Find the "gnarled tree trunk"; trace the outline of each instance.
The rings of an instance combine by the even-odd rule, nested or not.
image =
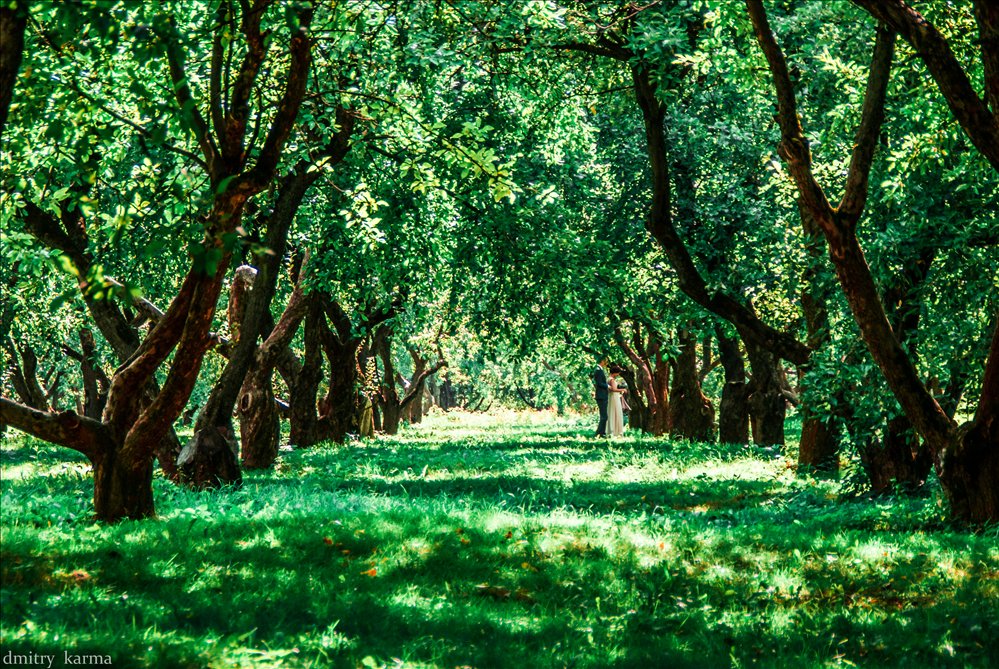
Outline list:
[[[777,358],[769,351],[758,346],[751,340],[747,340],[747,350],[752,376],[748,386],[750,418],[753,440],[755,444],[763,446],[783,446],[785,442],[784,427],[786,412],[786,399],[783,393]]]
[[[279,321],[255,353],[253,362],[243,382],[237,404],[242,446],[242,465],[249,469],[270,468],[276,459],[280,441],[280,415],[273,391],[273,372],[279,361],[309,309],[309,302],[303,293],[302,281],[307,259],[299,273],[294,290]]]
[[[212,209],[206,220],[204,237],[170,306],[143,341],[130,352],[128,338],[136,335],[130,328],[109,328],[106,334],[124,361],[112,378],[105,412],[100,422],[71,413],[55,414],[36,411],[0,397],[0,420],[42,439],[78,450],[88,456],[95,469],[94,502],[99,519],[144,518],[154,514],[151,483],[153,456],[184,409],[194,387],[205,354],[212,342],[209,332],[230,255],[224,240],[237,230],[247,201],[269,185],[297,116],[311,66],[311,42],[308,35],[312,7],[296,6],[297,26],[290,36],[285,88],[254,164],[248,167],[244,140],[253,82],[267,54],[261,29],[262,12],[246,12],[239,24],[250,54],[242,63],[230,100],[232,113],[224,116],[217,89],[213,86],[214,136],[200,113],[185,70],[182,45],[165,35],[164,40],[173,93],[198,143],[213,194]],[[80,287],[96,320],[110,309],[117,313],[108,323],[127,325],[118,310],[107,301],[88,300],[87,274],[81,270],[91,259],[85,255],[86,224],[80,211],[63,211],[62,228],[49,217],[39,217],[37,209],[25,213],[39,224],[37,237],[52,240],[51,248],[65,248],[80,271]],[[154,375],[173,357],[160,390],[153,390]],[[211,77],[222,77],[220,59],[213,59]],[[222,21],[213,36],[221,53]]]
[[[932,457],[928,449],[922,448],[909,420],[904,416],[897,416],[888,422],[882,439],[876,443],[870,444],[860,450],[861,462],[869,477],[872,494],[881,495],[899,491],[911,491],[921,488],[933,467]]]
[[[246,265],[236,268],[230,289],[228,305],[228,317],[231,336],[230,343],[230,359],[196,420],[193,437],[184,448],[178,461],[184,482],[197,490],[228,485],[241,485],[242,479],[238,459],[239,447],[231,417],[232,409],[225,407],[228,396],[234,395],[243,380],[235,373],[235,367],[241,366],[240,358],[250,356],[256,345],[259,330],[243,321],[259,274],[255,268]]]
[[[615,330],[615,341],[635,368],[635,372],[627,371],[624,375],[631,391],[627,399],[632,408],[629,420],[629,429],[640,429],[646,433],[658,436],[667,433],[670,429],[669,372],[671,364],[662,357],[662,343],[657,333],[652,328],[646,328],[648,336],[643,338],[642,327],[636,322],[632,324],[631,340],[630,344],[620,327]]]
[[[670,412],[673,436],[692,440],[709,442],[714,441],[714,411],[710,401],[704,394],[701,388],[697,368],[696,340],[692,334],[686,331],[679,333],[680,352],[675,361],[675,369],[670,406]]]
[[[904,3],[854,0],[890,27],[878,29],[862,114],[842,200],[833,208],[813,175],[809,143],[802,130],[793,87],[785,59],[767,19],[761,0],[746,0],[754,29],[771,71],[778,100],[778,117],[782,138],[779,150],[794,178],[803,203],[820,226],[828,244],[830,260],[867,347],[904,412],[931,451],[954,518],[975,522],[999,521],[999,317],[994,324],[980,397],[973,421],[958,427],[924,385],[910,356],[893,331],[873,277],[857,238],[857,226],[866,203],[869,173],[884,117],[884,106],[897,29],[916,49],[927,65],[955,115],[977,148],[999,169],[999,105],[992,110],[977,94],[960,64],[937,29]],[[999,61],[993,58],[994,40],[980,40],[986,67],[988,100],[999,104]],[[999,12],[981,11],[977,17],[983,38],[999,32]]]
[[[726,334],[721,326],[716,326],[716,335],[718,340],[719,354],[724,372],[724,383],[719,408],[719,443],[749,444],[749,408],[748,399],[749,395],[744,362],[737,339]]]
[[[389,435],[397,434],[402,417],[408,413],[410,405],[422,395],[423,384],[428,376],[435,373],[447,364],[439,350],[440,359],[433,367],[427,367],[427,360],[412,351],[415,366],[413,380],[404,396],[400,398],[396,389],[396,374],[392,357],[392,328],[388,325],[381,325],[375,333],[372,348],[382,361],[383,372],[380,393],[382,416],[382,430]]]
[[[321,335],[321,321],[325,316],[319,295],[315,292],[309,294],[304,329],[304,355],[301,369],[294,384],[290,389],[290,444],[300,448],[310,447],[321,440],[318,428],[317,398],[320,384],[323,377],[323,365]]]
[[[203,408],[195,426],[195,435],[205,429],[214,434],[222,434],[232,431],[232,415],[248,372],[255,359],[258,338],[267,334],[264,330],[265,322],[269,320],[271,303],[275,293],[280,266],[284,256],[290,228],[307,192],[324,172],[315,167],[321,159],[334,166],[344,158],[349,148],[348,142],[353,128],[354,116],[342,107],[336,110],[337,123],[341,127],[328,144],[308,157],[298,161],[292,170],[280,183],[277,200],[271,213],[267,218],[267,238],[268,253],[259,254],[255,259],[259,267],[259,275],[249,279],[249,273],[257,274],[249,267],[244,282],[247,286],[245,304],[231,304],[230,311],[236,310],[239,321],[239,336],[234,332],[234,341],[226,367]],[[199,486],[210,485],[211,479],[226,482],[220,472],[206,481],[202,480],[193,482]],[[273,433],[273,423],[264,428],[265,436]],[[273,395],[272,389],[263,392]]]

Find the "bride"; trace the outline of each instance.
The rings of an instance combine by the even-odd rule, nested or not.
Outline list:
[[[617,365],[610,366],[610,378],[608,384],[609,395],[608,408],[608,434],[611,436],[623,436],[624,430],[623,396],[627,393],[627,389],[620,376],[623,369]]]

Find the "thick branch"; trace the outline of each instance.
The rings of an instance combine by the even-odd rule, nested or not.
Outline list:
[[[223,1],[219,5],[214,18],[216,26],[214,31],[210,78],[209,99],[211,117],[216,135],[223,138],[226,134],[226,123],[223,107],[222,77],[225,64],[224,59],[223,36],[225,32],[221,27],[228,22],[228,2]]]
[[[976,7],[986,71],[987,92],[993,105],[992,113],[976,92],[969,78],[943,35],[919,13],[900,0],[852,0],[856,4],[900,34],[919,54],[948,104],[952,112],[972,142],[997,171],[999,168],[999,118],[995,107],[999,93],[998,69],[999,63],[995,41],[999,13],[993,0],[977,0]]]
[[[287,348],[308,310],[309,302],[303,291],[304,270],[299,274],[299,279],[279,320],[257,352],[257,364],[266,368],[270,368],[276,365],[280,356]],[[308,261],[308,255],[303,263],[303,270]]]
[[[263,146],[253,169],[244,177],[252,189],[261,189],[272,179],[280,158],[284,145],[291,133],[305,92],[312,60],[311,43],[308,31],[312,18],[311,5],[305,5],[298,11],[299,29],[291,36],[290,53],[290,61],[286,75],[286,86]]]
[[[849,168],[845,192],[837,210],[841,219],[854,225],[861,215],[867,199],[869,175],[874,154],[883,122],[886,96],[891,66],[894,55],[895,32],[879,28],[877,32],[873,56],[863,105],[861,122],[857,134]]]
[[[637,99],[643,114],[653,185],[653,199],[646,226],[662,247],[677,274],[681,290],[702,307],[731,322],[745,332],[764,348],[796,364],[803,364],[808,360],[811,350],[788,333],[782,332],[764,323],[750,310],[727,294],[711,291],[695,265],[685,244],[676,229],[672,217],[668,153],[664,126],[665,110],[656,96],[656,87],[651,81],[649,71],[643,66],[633,66],[633,78]]]
[[[802,130],[796,105],[796,99],[785,59],[772,31],[761,0],[747,0],[747,5],[754,29],[772,74],[778,101],[778,120],[782,136],[779,153],[786,162],[797,184],[802,204],[811,212],[822,212],[814,214],[817,220],[828,217],[827,212],[833,210],[824,192],[812,175],[809,143]]]
[[[648,360],[642,357],[627,341],[620,329],[616,328],[614,334],[615,341],[631,362],[639,370],[643,389],[648,401],[648,405],[653,412],[658,405],[658,399],[656,395],[653,383],[653,374]],[[638,328],[637,324],[633,327]]]
[[[425,369],[425,360],[423,363],[423,368],[416,373],[410,383],[409,389],[399,404],[400,409],[404,409],[418,396],[422,393],[425,382],[428,377],[434,374],[447,365],[446,361],[441,354],[436,365]]]
[[[212,184],[216,186],[222,175],[219,168],[219,154],[214,140],[193,96],[185,70],[183,55],[178,40],[175,22],[171,19],[172,33],[165,36],[167,58],[175,97],[181,111],[182,118],[190,127],[202,152]]]
[[[71,411],[54,414],[36,410],[0,396],[0,424],[9,425],[42,440],[76,450],[88,457],[92,462],[101,455],[109,442],[106,427],[99,422],[79,415]]]
[[[868,348],[906,414],[935,453],[946,448],[953,424],[922,383],[911,360],[899,342],[887,318],[877,287],[856,236],[856,220],[844,220],[829,205],[811,172],[811,161],[796,114],[792,123],[789,111],[794,109],[795,100],[783,55],[769,27],[761,0],[746,0],[757,37],[766,56],[774,79],[781,111],[782,155],[787,161],[805,206],[825,235],[837,276]],[[884,60],[891,51],[891,34],[879,34],[876,44],[870,82],[865,97],[863,127],[869,124],[864,133],[877,137],[883,113],[884,93],[890,60]],[[851,168],[870,168],[869,159],[855,154]],[[866,187],[866,179],[851,178],[855,188]],[[853,206],[862,205],[862,198],[857,197]]]
[[[164,385],[154,401],[144,409],[128,431],[122,450],[123,457],[129,457],[138,448],[157,443],[171,429],[173,422],[181,413],[197,380],[203,358],[211,343],[209,331],[224,274],[229,260],[226,255],[219,264],[213,277],[201,275],[195,283],[189,309],[176,344],[175,362],[170,368]],[[169,321],[173,305],[157,329]],[[174,337],[174,333],[164,332],[161,338],[165,341]],[[115,377],[112,393],[119,380],[120,374]],[[155,328],[146,341],[153,339],[156,334]]]
[[[621,47],[617,47],[597,45],[583,42],[566,42],[568,43],[552,44],[549,48],[558,51],[573,51],[606,57],[622,61],[627,61],[634,55],[628,50]]]

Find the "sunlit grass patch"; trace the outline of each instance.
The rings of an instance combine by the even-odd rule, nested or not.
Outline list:
[[[396,437],[284,453],[275,472],[248,472],[242,489],[196,493],[157,479],[158,520],[103,526],[92,523],[88,475],[59,467],[61,451],[26,440],[4,441],[0,643],[4,651],[53,653],[66,644],[111,653],[117,666],[263,667],[356,666],[498,667],[715,666],[990,666],[999,662],[993,639],[999,632],[999,551],[995,529],[975,534],[946,524],[937,494],[925,498],[843,502],[836,482],[798,479],[785,459],[761,458],[750,448],[709,446],[634,436],[611,442],[589,439],[590,419],[519,416],[441,415]],[[19,468],[8,477],[7,462]]]

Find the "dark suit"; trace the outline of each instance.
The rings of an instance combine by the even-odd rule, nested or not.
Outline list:
[[[597,436],[606,436],[606,429],[608,413],[607,411],[608,407],[609,388],[605,372],[602,367],[598,366],[594,371],[592,376],[595,390],[595,398],[597,402],[599,410],[599,421],[597,429]]]

